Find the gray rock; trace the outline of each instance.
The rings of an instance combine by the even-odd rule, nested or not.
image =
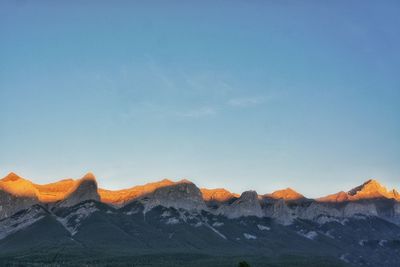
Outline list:
[[[217,213],[218,214],[224,215],[229,218],[236,218],[244,216],[251,216],[262,217],[263,213],[258,196],[256,191],[247,191],[243,192],[241,196],[231,204],[227,204],[223,205],[218,208]]]
[[[288,225],[292,223],[295,217],[291,214],[295,212],[287,206],[285,201],[283,199],[279,199],[268,205],[264,208],[264,213],[266,217],[270,217],[275,219],[278,223],[280,223],[284,225]]]
[[[88,200],[93,200],[100,201],[100,197],[97,191],[97,183],[93,174],[88,173],[81,179],[77,181],[74,187],[70,189],[70,191],[65,199],[57,204],[57,206],[62,207],[66,207],[73,206],[81,202]]]
[[[139,201],[143,204],[145,208],[144,213],[151,209],[157,206],[172,207],[176,209],[195,210],[199,211],[207,209],[206,205],[202,197],[202,195],[198,187],[189,181],[183,180],[172,185],[158,188],[155,191],[148,194],[140,197]]]

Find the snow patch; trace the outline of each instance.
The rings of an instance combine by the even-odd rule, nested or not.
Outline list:
[[[348,263],[351,262],[347,259],[348,255],[349,254],[342,254],[339,259],[343,261],[344,262]]]
[[[297,233],[302,236],[311,240],[313,240],[318,236],[317,232],[313,231],[305,232],[307,231],[302,230],[300,231],[297,232]]]
[[[214,227],[220,227],[224,225],[224,223],[220,222],[215,222],[211,225]]]
[[[169,211],[165,211],[159,216],[163,218],[170,217],[171,215],[171,213]]]
[[[73,236],[77,233],[81,222],[92,214],[98,210],[93,203],[85,203],[85,204],[73,212],[72,212],[65,217],[57,217],[57,219],[64,227]]]
[[[202,226],[204,224],[201,222],[197,222],[197,223],[193,225],[193,226],[197,228],[198,227]]]
[[[221,233],[213,227],[208,224],[205,224],[205,225],[218,235],[222,238],[226,240],[227,239],[226,236]]]
[[[259,230],[264,231],[264,230],[269,231],[271,228],[270,227],[258,224],[257,226]]]
[[[333,231],[334,230],[329,230],[324,234],[328,237],[331,237],[329,238],[335,239],[335,238],[332,233]]]
[[[165,223],[166,224],[171,225],[178,224],[180,223],[179,219],[172,217],[173,218],[168,218]]]
[[[124,214],[129,215],[131,215],[139,213],[141,211],[138,209],[133,209],[127,212],[124,212]]]
[[[250,240],[254,240],[258,238],[254,235],[249,234],[247,233],[243,233],[243,235],[246,239]]]
[[[387,240],[380,240],[379,242],[379,246],[384,247],[387,242]]]

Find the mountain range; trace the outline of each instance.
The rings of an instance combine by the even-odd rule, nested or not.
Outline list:
[[[80,179],[66,179],[50,184],[38,185],[11,172],[0,181],[0,265],[17,264],[30,266],[59,264],[67,266],[85,265],[92,266],[127,266],[236,266],[237,262],[244,260],[255,266],[400,266],[400,194],[395,190],[389,190],[374,179],[348,190],[314,199],[308,198],[290,188],[260,195],[255,191],[246,191],[239,195],[222,188],[218,189],[199,188],[187,179],[175,182],[166,179],[161,181],[115,191],[98,188],[94,174],[88,173]]]

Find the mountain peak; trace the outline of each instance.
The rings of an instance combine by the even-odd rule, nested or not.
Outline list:
[[[64,199],[61,201],[60,206],[72,206],[86,200],[94,200],[99,201],[100,197],[97,190],[97,183],[93,174],[89,173],[79,180],[77,180],[65,195]]]
[[[241,196],[240,194],[240,199],[250,200],[257,199],[258,199],[258,195],[256,191],[254,190],[250,190],[242,192]]]
[[[234,198],[238,198],[240,196],[237,194],[231,193],[231,192],[223,188],[209,189],[206,188],[202,188],[200,189],[204,200],[206,201],[210,201],[223,202],[228,201]]]
[[[15,196],[24,197],[36,198],[37,193],[37,189],[34,186],[30,181],[23,178],[12,172],[6,176],[6,177],[1,180],[0,181],[0,189],[9,193]]]
[[[5,176],[2,180],[3,181],[16,181],[22,179],[22,177],[21,177],[15,173],[13,172],[11,172]]]
[[[193,184],[190,180],[186,179],[183,179],[177,182],[177,183],[192,184]]]
[[[181,208],[188,210],[201,210],[206,208],[206,206],[199,188],[194,184],[187,180],[183,180],[175,183],[160,186],[158,185],[154,187],[148,189],[153,189],[146,194],[142,194],[138,198],[144,205],[146,211],[151,209],[156,206],[161,205],[168,207],[173,207],[177,209]]]
[[[274,199],[293,200],[304,199],[305,197],[301,194],[292,189],[293,188],[288,187],[288,188],[276,191],[271,194],[267,194],[266,196]]]
[[[348,192],[349,195],[354,197],[363,198],[367,198],[392,197],[389,191],[376,180],[372,179],[370,179],[361,185],[354,188]]]
[[[91,172],[89,172],[85,174],[82,178],[82,180],[96,180],[96,179],[95,175]]]
[[[218,212],[230,218],[237,218],[243,216],[253,216],[262,217],[263,212],[260,203],[258,199],[258,195],[256,191],[249,190],[242,193],[239,198],[235,200],[232,204],[227,205],[223,205],[219,208]]]

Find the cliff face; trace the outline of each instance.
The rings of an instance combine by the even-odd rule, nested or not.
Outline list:
[[[228,202],[232,200],[240,197],[240,195],[231,192],[223,188],[214,189],[210,189],[202,188],[201,191],[204,201],[215,204]]]
[[[207,209],[201,193],[199,189],[192,183],[186,180],[181,181],[168,186],[159,187],[152,192],[143,195],[138,198],[138,202],[139,201],[145,205],[145,212],[157,206],[172,207],[177,209],[194,210],[198,211]]]
[[[317,199],[317,201],[322,202],[337,202],[356,201],[360,200],[383,199],[391,199],[395,200],[400,201],[399,193],[395,189],[389,190],[385,187],[381,185],[378,181],[372,179],[367,181],[361,185],[354,188],[346,192],[341,191],[341,192],[323,197]]]
[[[37,192],[36,188],[32,184],[32,183],[13,173],[11,173],[1,180],[0,181],[0,219],[7,217],[12,215],[20,210],[28,208],[33,205],[39,203],[37,196]]]
[[[84,201],[89,200],[94,200],[99,201],[100,197],[97,191],[97,183],[93,174],[89,173],[79,180],[75,182],[71,189],[67,192],[64,198],[58,205],[64,207],[73,206]]]
[[[17,212],[23,209],[25,209],[31,207],[31,206],[39,203],[38,199],[36,197],[16,196],[5,191],[1,190],[0,191],[0,220],[7,217],[12,215]]]
[[[247,191],[243,192],[241,196],[231,204],[221,205],[216,213],[224,215],[229,218],[236,218],[246,216],[250,216],[263,217],[263,212],[258,197],[257,192],[253,191]]]

